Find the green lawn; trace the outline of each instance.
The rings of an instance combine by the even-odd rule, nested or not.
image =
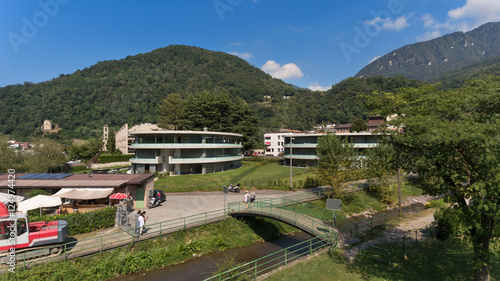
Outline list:
[[[419,281],[428,280],[473,280],[472,251],[472,246],[468,243],[458,240],[449,240],[442,242],[437,241],[426,243],[422,243],[419,247],[407,248],[406,259],[403,259],[402,246],[395,243],[380,245],[391,250],[392,265],[390,266],[380,261],[361,256],[357,256],[354,263],[349,263],[340,254],[342,250],[338,250],[332,259],[326,252],[314,258],[297,264],[266,279],[271,281],[276,280],[313,280],[317,281],[324,280],[411,280]],[[490,274],[491,280],[500,280],[500,245],[491,247],[491,270]]]
[[[166,192],[180,192],[203,191],[220,191],[223,185],[228,186],[234,178],[243,174],[254,167],[258,168],[232,184],[240,183],[244,187],[248,188],[267,189],[279,189],[288,190],[290,169],[276,163],[265,163],[261,166],[259,162],[249,161],[244,161],[242,167],[237,169],[221,172],[207,174],[172,176],[160,179],[155,182],[155,189],[160,189]],[[293,178],[295,183],[303,182],[307,176],[315,176],[309,170],[301,168],[293,168],[293,173],[297,174]],[[281,186],[269,185],[269,180],[276,180],[281,179]]]

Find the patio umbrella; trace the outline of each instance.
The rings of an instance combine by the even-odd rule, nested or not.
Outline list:
[[[115,193],[109,196],[111,197],[108,198],[112,199],[115,199],[120,200],[127,199],[128,195],[124,193]]]
[[[19,203],[20,202],[25,198],[21,196],[18,196],[10,194],[10,195],[6,193],[0,193],[0,202],[6,204],[11,201],[11,200]],[[11,198],[8,197],[10,196]]]
[[[58,206],[62,204],[61,198],[52,196],[41,195],[37,195],[37,196],[28,199],[21,202],[18,207],[18,211],[21,211],[26,212],[29,210],[34,210],[32,209],[40,208],[40,217],[41,215],[41,208],[46,207],[51,207]]]

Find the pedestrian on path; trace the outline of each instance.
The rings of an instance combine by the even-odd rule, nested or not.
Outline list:
[[[250,196],[248,192],[248,190],[245,191],[244,201],[247,209],[248,209],[248,203],[250,200]]]
[[[250,195],[250,200],[252,209],[254,207],[254,203],[256,196],[256,195],[253,189],[252,188]]]
[[[146,211],[143,211],[141,215],[143,217],[144,221],[144,228],[143,233],[146,232],[146,227],[145,227],[148,217],[146,213]]]
[[[141,212],[140,209],[137,213],[138,229],[138,234],[139,236],[143,234],[144,222],[144,217],[143,217]]]

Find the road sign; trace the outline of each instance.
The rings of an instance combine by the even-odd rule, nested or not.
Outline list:
[[[228,187],[227,186],[223,186],[223,193],[227,194],[228,192]]]
[[[326,206],[328,210],[339,211],[341,210],[341,207],[342,203],[340,199],[327,199]]]

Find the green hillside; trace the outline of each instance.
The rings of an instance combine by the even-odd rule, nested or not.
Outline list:
[[[92,66],[68,75],[63,75],[50,81],[35,84],[27,83],[0,88],[0,132],[22,136],[32,135],[42,124],[44,119],[48,119],[62,128],[61,134],[65,137],[81,137],[99,134],[105,124],[118,128],[124,123],[134,124],[157,121],[156,107],[158,102],[170,93],[176,92],[183,96],[202,91],[226,91],[233,97],[239,97],[248,102],[262,101],[265,95],[278,96],[291,95],[296,91],[292,86],[272,77],[238,57],[221,52],[217,52],[189,46],[173,45],[147,53],[129,56],[124,59],[100,62]]]
[[[500,76],[500,56],[489,58],[472,64],[460,69],[453,71],[444,73],[437,76],[431,79],[430,82],[435,83],[441,83],[444,88],[457,88],[462,86],[465,81],[475,78],[482,78],[489,75],[493,75]]]
[[[465,33],[461,32],[457,32],[431,40],[408,45],[388,53],[366,66],[357,73],[354,77],[369,77],[379,75],[385,76],[402,75],[411,79],[416,79],[422,81],[427,81],[440,74],[463,68],[473,63],[500,55],[500,22],[495,23],[487,23],[471,31]]]

